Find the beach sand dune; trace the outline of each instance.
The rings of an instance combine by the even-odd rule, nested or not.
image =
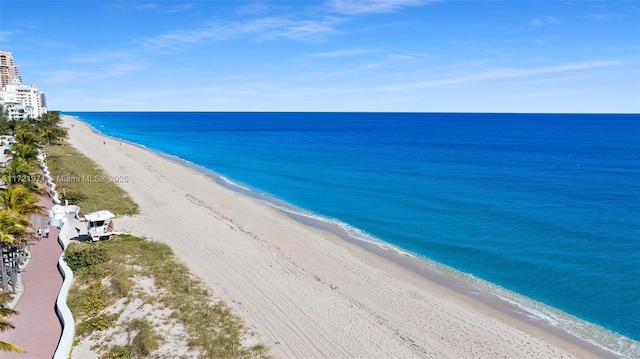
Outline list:
[[[84,123],[64,115],[64,122],[69,127],[70,143],[84,154],[96,160],[112,176],[129,176],[121,185],[140,205],[141,215],[117,218],[117,224],[133,234],[170,245],[181,259],[222,299],[227,302],[268,347],[275,357],[308,358],[318,357],[345,358],[586,358],[595,356],[582,347],[425,278],[383,257],[343,240],[332,234],[304,224],[268,205],[225,188],[200,172],[140,147],[101,136]]]

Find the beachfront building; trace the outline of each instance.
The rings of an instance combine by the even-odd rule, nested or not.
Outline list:
[[[18,83],[22,83],[22,79],[19,72],[19,67],[15,66],[13,57],[12,52],[0,51],[0,88],[8,84],[13,83],[17,80]]]
[[[28,118],[36,118],[47,112],[45,94],[39,91],[35,84],[29,85],[22,84],[22,78],[19,72],[19,68],[15,66],[12,54],[10,52],[0,51],[0,77],[2,86],[0,89],[0,103],[8,113],[9,120],[22,120]]]
[[[40,92],[35,84],[30,85],[26,85],[18,83],[13,83],[3,86],[0,92],[0,102],[8,112],[10,120],[22,120],[28,118],[36,118],[47,112],[44,93]]]

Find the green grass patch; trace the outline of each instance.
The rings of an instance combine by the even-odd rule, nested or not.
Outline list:
[[[68,199],[70,203],[78,205],[86,213],[107,209],[116,214],[123,215],[133,215],[139,213],[139,207],[127,193],[116,183],[102,180],[96,182],[96,178],[109,178],[104,170],[96,162],[82,154],[69,144],[63,144],[55,146],[48,146],[46,150],[48,167],[62,200]]]
[[[67,250],[71,253],[92,252],[94,247],[104,248],[107,261],[89,261],[76,272],[68,303],[78,324],[77,336],[86,336],[114,325],[116,317],[112,314],[106,314],[104,309],[124,297],[128,301],[139,300],[154,307],[173,310],[169,320],[182,324],[186,330],[186,340],[190,349],[200,352],[200,357],[213,358],[267,358],[269,353],[263,344],[248,347],[243,344],[251,335],[241,320],[223,302],[214,300],[212,295],[199,280],[189,273],[188,268],[176,258],[170,247],[164,244],[148,241],[129,235],[121,235],[99,243],[74,243]],[[147,319],[133,319],[117,325],[128,333],[128,343],[124,345],[114,345],[104,342],[99,349],[105,358],[125,358],[156,357],[153,352],[162,344],[163,338]],[[157,294],[149,295],[135,289],[134,278],[144,278],[152,280],[157,290]]]
[[[129,322],[126,329],[132,334],[132,337],[127,345],[115,345],[108,348],[106,355],[102,356],[103,358],[112,359],[146,358],[150,356],[154,350],[158,348],[160,343],[161,338],[155,331],[151,323],[145,319],[135,319]]]
[[[145,319],[135,319],[130,322],[128,330],[135,333],[135,334],[129,344],[128,347],[132,356],[139,357],[148,357],[154,350],[158,348],[161,338],[155,331],[151,323]]]
[[[120,315],[116,313],[110,314],[101,313],[101,314],[86,319],[80,322],[76,330],[76,335],[81,336],[87,335],[96,331],[102,331],[113,327],[119,316]]]
[[[109,258],[105,247],[98,244],[94,246],[74,246],[65,252],[65,260],[70,269],[75,272],[84,269],[88,269],[97,264],[106,262]]]

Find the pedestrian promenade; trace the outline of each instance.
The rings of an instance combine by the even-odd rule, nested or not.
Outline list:
[[[15,308],[21,314],[8,317],[16,328],[0,333],[0,340],[15,344],[26,350],[26,354],[0,352],[0,359],[21,359],[52,358],[57,347],[62,331],[61,323],[56,314],[55,305],[63,280],[57,266],[62,250],[58,240],[59,229],[51,226],[49,237],[33,242],[30,246],[31,260],[23,272],[24,291]],[[49,210],[53,204],[51,198],[41,198],[39,204]],[[37,228],[41,223],[33,223]]]

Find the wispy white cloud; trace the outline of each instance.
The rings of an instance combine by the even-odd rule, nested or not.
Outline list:
[[[136,91],[129,94],[129,97],[142,100],[148,100],[160,98],[168,98],[176,96],[178,94],[183,94],[192,91],[192,89],[172,88],[170,89],[164,89],[150,90],[146,89],[143,91]]]
[[[530,69],[518,69],[510,68],[492,69],[478,73],[427,81],[379,87],[379,90],[388,91],[396,91],[421,88],[443,86],[474,82],[508,78],[519,78],[545,74],[585,70],[596,68],[620,65],[619,61],[611,61],[593,61]]]
[[[263,13],[268,10],[269,7],[263,2],[254,2],[252,3],[243,5],[239,7],[236,11],[237,14],[242,15],[250,15],[254,14]]]
[[[74,48],[74,46],[68,43],[61,41],[49,39],[41,39],[43,40],[39,40],[39,46],[47,48],[55,48],[66,49],[70,49]]]
[[[372,62],[355,67],[339,71],[336,71],[328,75],[335,76],[339,76],[350,75],[350,74],[366,72],[375,70],[389,65],[389,62],[378,62],[374,63]]]
[[[53,73],[44,82],[70,83],[91,79],[104,79],[128,74],[144,68],[149,52],[169,53],[176,52],[186,45],[200,45],[204,43],[236,39],[267,40],[285,38],[293,39],[299,41],[313,41],[319,39],[328,34],[336,32],[334,27],[343,19],[326,17],[314,19],[299,19],[283,17],[265,17],[251,20],[233,22],[229,21],[211,21],[198,27],[174,30],[157,36],[134,40],[128,48],[110,51],[99,51],[91,53],[83,53],[66,60],[78,68],[85,66],[92,68],[89,72],[73,71]],[[57,44],[52,42],[51,46],[63,46],[62,42]]]
[[[93,74],[94,79],[103,79],[108,78],[115,77],[131,73],[141,69],[142,66],[132,63],[116,63],[103,70]]]
[[[226,21],[213,21],[196,28],[175,30],[153,37],[146,38],[136,41],[152,49],[172,51],[186,44],[195,44],[203,42],[211,42],[228,40],[238,38],[270,39],[287,38],[303,41],[312,41],[331,33],[336,33],[335,25],[341,22],[341,19],[329,17],[314,19],[295,19],[283,17],[267,17],[245,21],[234,22]]]
[[[59,71],[48,71],[44,77],[39,82],[50,84],[64,84],[77,82],[87,78],[87,77],[92,76],[92,72],[82,71],[61,70]]]
[[[439,1],[431,0],[330,0],[327,4],[328,8],[335,12],[340,14],[353,15],[376,13],[384,13],[393,12],[408,7],[421,6]]]
[[[18,27],[30,29],[37,29],[42,27],[44,25],[40,22],[36,21],[25,20],[21,20],[23,21],[18,21],[14,23],[16,27]]]
[[[158,9],[160,5],[156,3],[144,3],[132,2],[131,4],[134,9],[139,10],[145,11],[146,10],[154,10]]]
[[[317,53],[310,54],[309,56],[315,57],[334,58],[364,55],[374,53],[378,51],[374,49],[360,48],[347,48],[349,49],[344,49],[327,52]]]
[[[126,105],[143,106],[147,106],[148,104],[147,102],[141,101],[135,101],[122,99],[110,98],[99,97],[97,98],[90,98],[89,101],[92,101],[99,104],[114,105]]]
[[[231,40],[246,39],[257,41],[288,39],[304,42],[317,42],[327,40],[328,36],[341,33],[339,25],[349,21],[351,15],[369,13],[398,11],[403,8],[428,4],[439,0],[329,0],[329,12],[325,8],[322,12],[316,8],[310,13],[303,13],[247,19],[238,21],[214,20],[190,27],[180,28],[169,31],[153,36],[136,39],[129,44],[134,46],[122,52],[127,52],[128,56],[153,51],[160,53],[175,53],[188,46]],[[120,4],[137,10],[160,11],[168,11],[172,9],[161,2],[138,3]],[[321,53],[313,55],[320,57],[337,57],[363,55],[372,51],[367,49],[353,49],[340,51]],[[245,16],[269,10],[268,3],[258,1],[239,8]],[[95,55],[96,62],[119,56],[109,53]],[[179,10],[191,8],[192,4],[184,4]],[[332,13],[340,15],[327,15]]]
[[[392,53],[387,56],[390,60],[395,61],[414,61],[423,59],[428,57],[427,55],[417,54],[398,54]]]
[[[166,69],[167,72],[176,73],[183,73],[195,71],[193,69],[181,68],[169,68],[171,69]]]
[[[141,63],[134,61],[113,61],[105,63],[94,58],[77,58],[70,60],[70,63],[75,64],[74,68],[86,67],[87,69],[48,71],[41,82],[46,83],[66,84],[69,83],[89,83],[93,81],[115,77],[131,73],[139,70],[143,67]]]
[[[108,8],[122,10],[145,11],[149,11],[161,13],[177,13],[190,10],[195,7],[194,3],[181,3],[177,4],[160,1],[156,2],[136,1],[121,1],[114,3],[109,3],[106,7]]]
[[[271,28],[258,35],[259,38],[269,39],[286,38],[302,41],[312,42],[322,40],[326,35],[333,34],[340,32],[334,26],[342,21],[341,19],[328,17],[326,18],[300,20],[294,19],[284,19]]]
[[[99,79],[104,79],[130,73],[138,70],[142,68],[144,62],[136,51],[119,50],[121,51],[103,51],[76,56],[67,60],[68,62],[77,66],[84,65],[88,66],[92,68],[92,72],[84,75],[84,78]]]
[[[10,42],[11,40],[14,36],[17,36],[21,33],[18,31],[12,31],[0,30],[0,43],[6,42]]]
[[[588,19],[605,22],[603,21],[610,21],[619,20],[622,16],[618,14],[606,13],[590,13],[592,14],[587,14],[586,17]]]
[[[121,50],[117,51],[99,51],[91,53],[83,53],[74,57],[67,60],[72,63],[110,63],[118,61],[126,61],[132,59],[133,55],[131,51]]]
[[[545,16],[539,18],[533,19],[530,23],[530,25],[538,27],[543,26],[556,24],[560,24],[560,20],[555,17],[551,16]]]
[[[189,3],[186,3],[182,4],[170,6],[167,6],[160,8],[160,12],[167,13],[177,13],[190,10],[194,8],[194,4]]]

